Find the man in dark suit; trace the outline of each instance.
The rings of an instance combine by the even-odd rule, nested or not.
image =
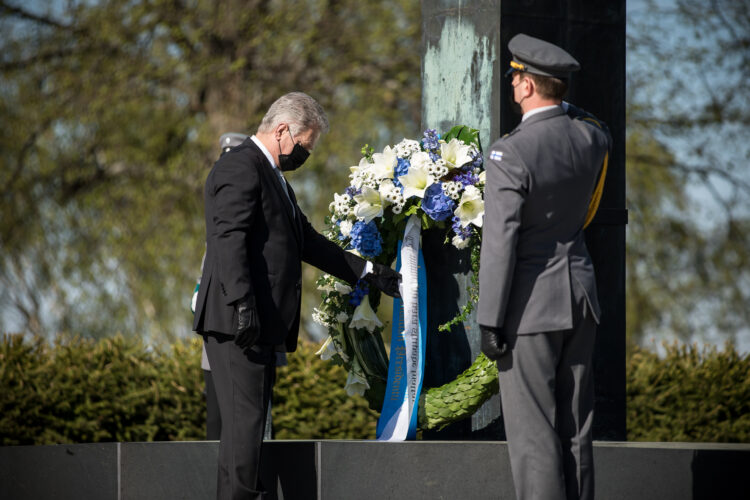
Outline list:
[[[570,72],[580,69],[577,61],[564,50],[549,43],[521,34],[510,40],[513,100],[524,114],[520,126],[491,146],[486,164],[485,213],[481,254],[478,320],[482,334],[482,350],[489,357],[498,361],[501,398],[515,489],[519,500],[592,499],[594,492],[591,430],[594,398],[592,355],[599,309],[593,266],[585,244],[583,229],[609,147],[609,137],[604,128],[576,110],[566,114],[567,104],[562,102]]]
[[[293,352],[296,348],[300,319],[301,265],[303,261],[352,284],[362,277],[391,296],[397,296],[400,275],[388,267],[367,262],[327,240],[314,229],[297,205],[295,195],[281,173],[299,168],[328,128],[326,115],[320,105],[307,94],[295,92],[283,96],[272,104],[254,136],[222,155],[208,175],[205,186],[206,256],[195,312],[193,329],[203,335],[220,409],[222,424],[219,451],[217,497],[221,499],[255,499],[263,497],[258,476],[264,421],[273,383],[275,351]]]

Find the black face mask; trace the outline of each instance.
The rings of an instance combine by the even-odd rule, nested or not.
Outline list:
[[[279,168],[284,172],[297,170],[306,161],[310,154],[306,149],[296,142],[290,154],[279,154]],[[289,131],[293,141],[294,139]]]

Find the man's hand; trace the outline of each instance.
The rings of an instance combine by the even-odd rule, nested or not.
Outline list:
[[[363,278],[376,287],[388,295],[395,298],[401,298],[399,290],[399,282],[402,278],[401,274],[387,266],[376,263],[372,263],[374,269]]]
[[[240,348],[245,349],[253,346],[257,341],[260,334],[260,328],[258,316],[255,305],[254,297],[246,297],[235,303],[235,308],[238,319],[237,328],[235,332],[235,342]]]
[[[479,325],[481,334],[481,350],[490,360],[497,361],[509,352],[509,347],[501,332],[500,328],[481,325]]]

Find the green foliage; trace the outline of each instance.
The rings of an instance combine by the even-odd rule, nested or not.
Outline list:
[[[497,364],[488,358],[481,352],[474,363],[454,380],[442,386],[431,388],[424,392],[420,398],[418,419],[419,428],[423,430],[439,430],[452,423],[472,415],[493,395],[498,393],[499,387]]]
[[[442,139],[449,143],[451,139],[455,138],[462,141],[467,144],[473,144],[478,148],[481,153],[482,150],[479,135],[479,130],[468,127],[464,125],[456,125]]]
[[[322,361],[315,354],[316,346],[310,343],[302,342],[294,353],[288,355],[289,365],[278,369],[272,409],[275,437],[279,439],[374,439],[378,413],[369,409],[367,400],[359,396],[348,396],[344,388],[347,374],[343,368],[332,363]]]
[[[418,127],[420,110],[420,4],[404,0],[315,2],[227,0],[223,1],[115,0],[28,3],[0,0],[1,49],[0,74],[0,196],[4,202],[0,229],[0,308],[5,311],[0,326],[51,337],[58,330],[93,337],[136,331],[153,341],[170,340],[190,326],[189,300],[204,249],[203,186],[208,169],[219,155],[218,136],[227,131],[253,133],[270,104],[283,93],[299,89],[317,98],[328,113],[331,127],[304,168],[290,176],[303,209],[318,228],[327,209],[329,189],[346,178],[348,167],[359,160],[354,146],[376,136],[383,144]],[[305,268],[305,298],[315,296],[309,277],[315,272]],[[310,300],[306,300],[302,318],[309,318]]]
[[[97,341],[75,337],[59,337],[53,345],[38,337],[28,341],[19,335],[5,335],[0,344],[0,445],[21,445],[78,442],[194,440],[205,439],[205,407],[202,372],[200,366],[201,340],[197,337],[177,342],[163,349],[147,347],[140,338],[118,336]],[[278,369],[273,406],[274,424],[277,438],[373,438],[377,415],[369,409],[365,398],[347,396],[343,384],[347,375],[342,368],[321,362],[315,354],[316,346],[302,342],[298,350],[289,356],[289,366]]]
[[[96,342],[75,337],[61,337],[51,346],[39,337],[27,342],[23,337],[5,335],[0,346],[0,441],[3,445],[16,444],[43,444],[71,442],[178,440],[199,439],[204,434],[205,408],[202,399],[202,376],[200,370],[200,343],[198,339],[177,343],[165,350],[150,350],[139,338],[118,336]]]
[[[667,355],[662,359],[654,353],[639,348],[630,358],[627,371],[627,423],[629,440],[644,441],[746,442],[750,442],[750,355],[738,355],[731,344],[727,344],[725,351],[718,351],[715,347],[699,349],[696,345],[665,345]]]
[[[706,3],[700,0],[643,0],[628,10],[626,160],[627,204],[630,214],[627,229],[627,328],[631,347],[651,336],[669,335],[689,340],[706,332],[708,337],[739,338],[750,326],[750,261],[750,184],[747,180],[747,166],[750,159],[750,106],[747,98],[750,88],[750,0],[718,0]]]
[[[197,337],[160,349],[151,348],[132,335],[96,341],[72,337],[59,337],[52,346],[41,338],[27,339],[18,335],[5,335],[0,344],[0,445],[114,441],[195,440],[205,437],[205,408],[200,360],[201,341]],[[678,441],[750,442],[750,356],[739,356],[730,345],[725,351],[673,345],[667,346],[665,358],[645,350],[637,350],[628,364],[628,427],[630,440]],[[344,387],[347,374],[342,367],[321,361],[315,354],[317,346],[303,341],[296,352],[289,355],[289,366],[278,368],[273,403],[273,420],[277,439],[373,439],[378,414],[369,409],[366,398],[347,395]],[[496,374],[493,363],[481,359],[452,383],[428,390],[420,400],[420,428],[438,428],[445,423],[445,412],[470,415],[485,397],[478,387],[485,386],[495,393]]]

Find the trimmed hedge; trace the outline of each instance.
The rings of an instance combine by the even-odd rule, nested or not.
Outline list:
[[[118,336],[98,341],[59,337],[52,346],[41,339],[26,340],[18,335],[5,335],[0,349],[0,441],[3,445],[18,444],[46,444],[72,442],[180,440],[199,439],[204,432],[205,405],[202,400],[203,380],[199,367],[200,341],[174,343],[168,351],[150,350],[139,338]]]
[[[730,343],[722,352],[713,347],[699,348],[695,345],[665,344],[666,356],[661,358],[652,352],[637,348],[629,361],[627,373],[627,420],[629,440],[640,441],[746,442],[750,442],[750,356],[738,354]]]
[[[0,445],[47,444],[77,442],[197,440],[205,439],[205,410],[203,374],[200,368],[201,340],[197,336],[174,344],[163,350],[146,346],[139,337],[118,336],[97,341],[75,337],[58,337],[53,346],[38,338],[29,340],[17,335],[5,335],[0,346]],[[273,420],[277,438],[319,439],[324,438],[374,438],[377,415],[368,408],[364,398],[347,396],[343,388],[346,375],[342,368],[321,362],[315,354],[316,346],[302,342],[297,352],[289,356],[289,366],[278,369],[273,404]]]
[[[52,346],[41,339],[26,339],[17,335],[5,335],[0,344],[0,445],[65,443],[70,442],[197,440],[205,437],[205,408],[200,360],[201,342],[197,336],[161,349],[146,346],[139,338],[118,336],[98,341],[60,336]],[[750,442],[750,357],[737,354],[735,350],[668,345],[664,359],[647,350],[637,350],[628,362],[628,424],[630,440],[671,441]],[[377,414],[369,409],[365,398],[347,396],[343,386],[346,375],[342,368],[319,360],[313,344],[301,343],[297,352],[289,355],[289,366],[278,369],[273,404],[274,428],[278,439],[374,439]]]

